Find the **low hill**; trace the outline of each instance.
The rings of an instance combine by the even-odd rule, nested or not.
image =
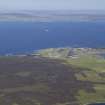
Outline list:
[[[54,48],[50,49],[41,50],[37,52],[30,55],[5,56],[1,56],[0,59],[0,105],[82,105],[95,102],[104,102],[105,100],[105,68],[104,63],[105,65],[105,60],[100,54],[100,52],[103,53],[105,49],[100,49],[96,50],[96,49],[70,48],[63,48],[53,49]]]

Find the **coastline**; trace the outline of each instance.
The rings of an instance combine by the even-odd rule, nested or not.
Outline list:
[[[56,48],[46,48],[37,50],[33,50],[28,52],[29,51],[25,52],[20,53],[22,52],[18,53],[20,52],[16,53],[12,53],[0,54],[0,56],[20,56],[18,55],[23,56],[32,56],[33,55],[34,57],[35,53],[37,56],[38,52],[40,52],[41,51],[55,49],[53,50],[60,49],[58,50],[62,49],[75,50],[87,51],[91,52],[91,51],[95,53],[95,50],[97,54],[104,54],[105,52],[105,48],[97,48],[83,47],[58,47]]]

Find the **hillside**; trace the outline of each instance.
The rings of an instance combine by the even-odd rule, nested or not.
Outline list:
[[[105,100],[105,59],[99,54],[104,54],[104,49],[96,49],[70,48],[62,48],[54,49],[53,48],[49,49],[41,50],[29,55],[4,56],[0,56],[0,105],[82,105],[95,102],[104,102]]]
[[[38,51],[39,56],[46,57],[52,59],[58,59],[63,60],[63,64],[72,66],[74,68],[79,68],[79,71],[76,73],[75,74],[76,79],[82,81],[87,82],[91,82],[93,86],[95,92],[87,92],[82,89],[81,88],[78,92],[79,96],[77,96],[77,98],[82,104],[94,102],[100,102],[105,100],[105,50],[104,48],[100,49],[86,48],[49,48],[51,49],[46,49]]]

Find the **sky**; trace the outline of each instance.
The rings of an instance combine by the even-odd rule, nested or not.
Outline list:
[[[90,9],[95,10],[105,10],[105,0],[0,0],[0,10],[39,10],[43,9],[48,10],[66,10],[68,9],[73,10],[92,10]]]

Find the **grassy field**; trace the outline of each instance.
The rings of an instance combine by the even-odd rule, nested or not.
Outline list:
[[[78,67],[91,69],[92,70],[99,72],[105,72],[105,59],[101,58],[102,57],[99,58],[93,55],[83,55],[79,56],[80,57],[73,59],[75,58],[67,59],[66,60],[68,63]]]
[[[75,75],[78,80],[85,81],[87,82],[88,81],[93,83],[93,87],[95,91],[96,92],[90,92],[90,93],[83,90],[82,89],[78,91],[78,95],[77,98],[81,104],[82,105],[88,103],[86,104],[90,103],[101,102],[105,102],[105,59],[101,58],[100,59],[95,56],[89,55],[85,55],[81,56],[79,58],[73,59],[69,59],[68,58],[67,63],[80,68],[85,68],[81,70],[81,72],[75,74]],[[84,69],[88,68],[88,70],[87,71]],[[103,76],[101,75],[104,74]]]
[[[80,49],[73,52],[72,51],[73,55],[72,57],[69,53],[71,51],[66,48],[67,49],[55,49],[57,50],[51,49],[50,50],[46,49],[45,51],[41,51],[41,56],[40,54],[29,56],[1,56],[0,59],[0,105],[83,105],[88,103],[99,102],[104,102],[105,100],[105,59],[99,56],[94,55],[93,52],[91,54],[91,49],[88,54]]]
[[[57,51],[56,49],[54,53],[54,49],[52,50],[45,50],[44,54],[42,50],[41,55],[52,59],[54,58],[55,59],[60,59],[64,60],[63,64],[67,65],[71,65],[74,68],[80,68],[78,69],[73,69],[78,71],[75,72],[75,76],[77,80],[85,82],[91,82],[93,86],[92,86],[94,90],[94,91],[89,92],[84,90],[85,89],[82,89],[78,90],[77,94],[75,95],[79,103],[82,105],[90,103],[99,102],[105,102],[105,60],[104,58],[93,54],[93,52],[90,53],[90,52],[81,53],[81,51],[78,52],[77,56],[67,57],[68,52],[67,48],[65,52],[64,49],[61,54],[60,54],[60,52],[55,52]],[[63,57],[59,57],[58,55],[59,55]]]

